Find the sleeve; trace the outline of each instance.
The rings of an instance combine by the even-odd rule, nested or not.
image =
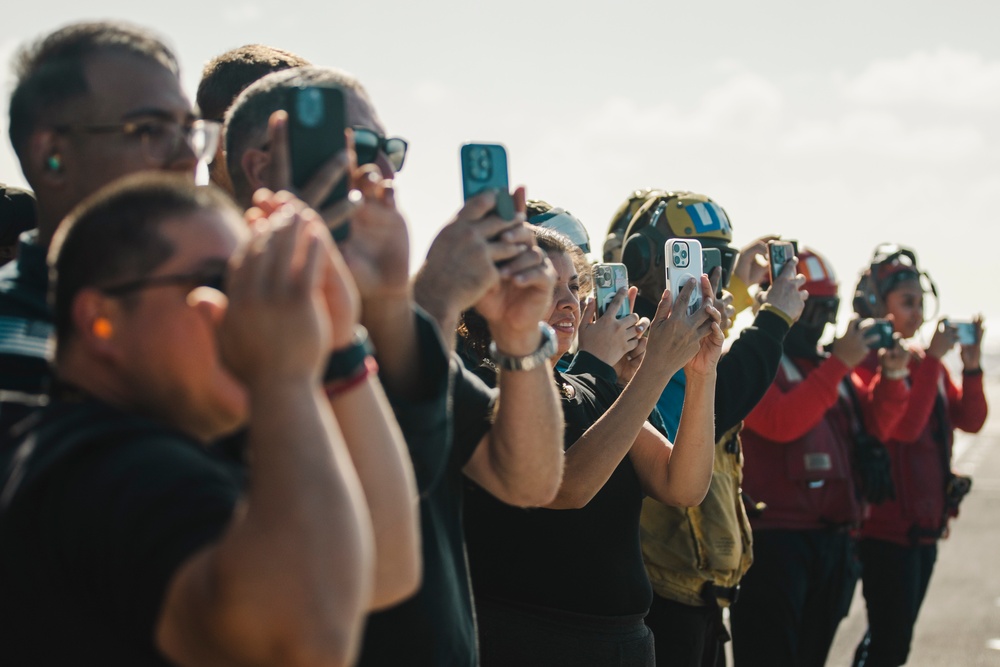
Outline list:
[[[783,340],[789,329],[788,324],[779,316],[772,312],[760,311],[756,317],[753,324],[742,332],[719,362],[715,406],[715,431],[717,439],[733,428],[751,412],[771,386],[781,360]]]
[[[838,400],[840,383],[850,369],[836,357],[832,356],[826,359],[788,392],[783,392],[776,384],[772,384],[758,404],[746,418],[746,427],[773,441],[790,442],[803,436],[816,426],[826,413]]]
[[[923,355],[921,359],[912,358],[909,365],[910,373],[910,396],[904,416],[898,423],[892,434],[892,438],[904,442],[915,442],[926,427],[933,411],[938,389],[938,380],[943,369],[941,362],[935,358]]]
[[[419,307],[414,313],[417,323],[418,344],[423,378],[421,395],[415,399],[407,399],[393,393],[386,388],[387,397],[405,440],[413,465],[418,487],[422,492],[431,486],[439,476],[446,462],[449,449],[449,400],[450,378],[454,371],[451,360],[438,335],[437,327]]]
[[[748,287],[738,275],[731,274],[728,290],[733,296],[733,300],[732,304],[737,314],[749,308],[753,305],[753,299],[750,294]]]
[[[871,363],[862,363],[851,372],[851,380],[859,399],[865,431],[881,442],[888,440],[898,424],[905,414],[909,399],[909,388],[903,379],[889,380],[882,376],[881,369],[876,366],[872,368]],[[874,355],[869,355],[871,362],[877,364]]]
[[[978,433],[985,423],[988,411],[983,384],[983,372],[967,374],[963,373],[961,387],[957,387],[950,378],[946,376],[949,405],[949,417],[955,427],[970,433]]]
[[[454,455],[460,467],[466,464],[485,435],[490,430],[499,392],[488,386],[482,379],[466,369],[456,357],[454,363],[456,371],[453,398],[453,439]]]
[[[221,535],[229,523],[240,496],[239,486],[223,465],[215,461],[195,443],[161,435],[118,445],[107,455],[89,464],[75,468],[54,504],[60,552],[87,595],[105,609],[114,627],[146,643],[153,636],[169,582],[182,564]]]

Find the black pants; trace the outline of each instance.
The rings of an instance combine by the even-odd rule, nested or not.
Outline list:
[[[646,624],[652,631],[655,643],[656,667],[725,667],[724,644],[729,638],[722,619],[722,610],[717,606],[691,606],[654,595],[651,608],[645,619]]]
[[[906,663],[918,613],[927,590],[937,555],[937,544],[906,546],[874,539],[864,539],[860,544],[863,590],[867,608],[869,629],[856,650],[854,667],[897,667]]]
[[[643,615],[621,617],[611,616],[595,616],[523,606],[513,606],[477,599],[476,607],[481,667],[654,667],[653,644],[652,636],[643,622]]]
[[[740,598],[731,610],[730,620],[733,636],[733,654],[736,667],[823,667],[839,623],[847,614],[858,576],[855,542],[846,531],[822,530],[787,531],[779,530],[756,530],[754,534],[754,563],[741,582]]]

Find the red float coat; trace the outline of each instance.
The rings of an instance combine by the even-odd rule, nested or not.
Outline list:
[[[862,537],[885,540],[902,545],[931,544],[944,532],[948,518],[945,507],[945,486],[949,477],[954,427],[973,433],[981,430],[987,415],[987,406],[983,389],[982,373],[964,375],[961,388],[955,385],[940,360],[927,356],[923,350],[913,349],[910,364],[910,391],[909,402],[903,417],[887,437],[883,439],[890,456],[896,498],[873,507],[862,529]],[[870,355],[857,369],[863,377],[871,377],[877,367],[875,355]],[[943,410],[935,405],[940,395]]]
[[[767,503],[761,516],[750,520],[755,529],[807,530],[835,526],[858,526],[863,518],[864,505],[858,490],[854,461],[854,435],[858,426],[855,404],[841,383],[851,382],[867,433],[885,438],[905,412],[908,390],[903,380],[883,380],[879,374],[864,379],[835,357],[791,360],[786,354],[773,384],[745,421],[743,440],[745,461],[743,487],[752,500]]]

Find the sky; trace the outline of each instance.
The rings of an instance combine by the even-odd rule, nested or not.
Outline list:
[[[410,222],[414,271],[436,232],[461,206],[459,146],[468,141],[501,142],[508,150],[512,183],[526,184],[529,194],[571,211],[588,226],[594,248],[601,248],[611,215],[631,190],[648,186],[705,193],[726,209],[739,247],[770,232],[793,238],[828,257],[841,279],[842,327],[857,277],[877,243],[891,241],[912,246],[941,294],[938,314],[964,320],[982,311],[989,327],[1000,314],[991,272],[1000,262],[1000,131],[1000,39],[1000,2],[900,0],[822,2],[781,0],[676,2],[671,0],[600,2],[443,0],[323,3],[246,1],[199,3],[183,0],[157,4],[113,1],[74,3],[40,0],[20,6],[17,20],[0,23],[0,61],[7,64],[18,45],[77,19],[117,18],[154,28],[177,50],[184,84],[192,99],[204,62],[230,48],[257,41],[291,50],[320,65],[338,66],[360,77],[390,132],[411,142],[407,162],[396,181],[397,197]],[[0,181],[24,184],[7,139],[0,142]],[[8,66],[4,69],[1,128],[6,138],[6,103],[12,84]],[[1000,344],[999,326],[987,333],[988,345]]]

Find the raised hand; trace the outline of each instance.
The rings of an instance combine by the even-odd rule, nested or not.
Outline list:
[[[740,278],[745,285],[755,285],[760,283],[767,274],[768,270],[766,259],[767,255],[767,242],[781,238],[777,235],[766,235],[753,241],[741,249],[733,270],[733,274]]]
[[[976,331],[976,342],[972,345],[964,345],[960,346],[960,356],[965,370],[975,370],[980,368],[981,358],[981,348],[984,330],[982,314],[977,314],[972,321]]]
[[[596,316],[596,301],[590,298],[584,310],[579,332],[579,350],[588,352],[609,365],[615,366],[636,348],[645,326],[640,326],[640,318],[634,312],[620,319],[616,317],[622,303],[628,298],[633,308],[637,289],[633,287],[618,292],[600,317]]]
[[[907,367],[912,354],[908,350],[904,345],[899,332],[893,334],[893,345],[879,351],[878,357],[883,373],[898,373]]]
[[[662,296],[655,315],[650,325],[648,342],[642,368],[650,367],[659,371],[664,368],[682,368],[697,355],[701,349],[701,340],[712,328],[713,324],[717,327],[721,316],[715,307],[710,285],[707,278],[703,276],[700,284],[693,279],[683,286],[678,296],[678,304],[688,304],[693,289],[701,289],[703,294],[703,306],[689,315],[685,307],[673,308],[670,292],[666,290]]]
[[[331,348],[332,324],[323,293],[324,276],[329,266],[322,239],[326,232],[315,217],[289,206],[279,208],[266,218],[255,218],[249,243],[231,259],[226,282],[228,303],[219,331],[220,349],[224,362],[251,390],[262,383],[277,383],[309,377],[318,378],[325,356]]]
[[[957,342],[958,336],[957,328],[948,324],[946,318],[943,318],[938,321],[930,343],[926,351],[928,355],[936,359],[940,360],[946,353],[952,349]]]
[[[847,366],[852,368],[861,362],[870,352],[869,342],[873,342],[877,337],[873,331],[874,321],[870,319],[863,320],[856,315],[848,324],[844,333],[835,339],[832,345],[832,354],[842,361]]]
[[[808,292],[800,288],[806,283],[805,276],[797,273],[797,266],[798,258],[796,257],[790,260],[774,282],[765,292],[759,295],[761,302],[765,304],[769,303],[783,312],[794,321],[800,317],[804,308],[805,302],[808,297]]]

